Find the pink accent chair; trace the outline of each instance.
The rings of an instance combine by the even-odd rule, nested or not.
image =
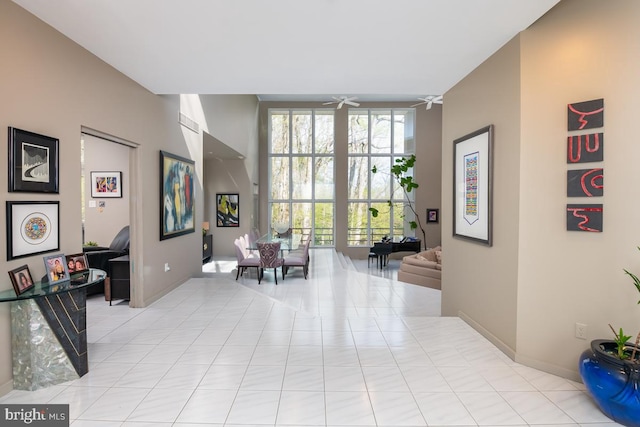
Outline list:
[[[237,271],[236,280],[238,280],[238,277],[243,274],[246,268],[253,268],[255,267],[258,273],[258,277],[260,277],[260,258],[252,256],[247,256],[246,252],[246,248],[242,240],[244,239],[236,239],[234,243],[237,259]]]

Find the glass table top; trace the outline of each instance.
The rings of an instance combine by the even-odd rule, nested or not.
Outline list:
[[[264,242],[280,242],[281,245],[280,250],[296,250],[299,246],[301,241],[302,235],[294,233],[287,237],[279,237],[269,234],[264,235],[259,238],[256,242],[252,243],[248,242],[248,250],[257,250],[257,243]]]
[[[34,287],[18,296],[15,292],[13,288],[8,290],[0,291],[0,302],[6,302],[30,299],[50,295],[62,293],[91,286],[100,283],[105,279],[107,275],[105,271],[91,268],[87,271],[80,273],[72,274],[70,279],[52,284],[46,281],[34,281]]]

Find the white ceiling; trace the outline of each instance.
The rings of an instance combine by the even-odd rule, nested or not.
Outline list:
[[[159,94],[195,93],[200,94],[257,94],[261,100],[331,100],[331,96],[356,95],[361,100],[379,100],[414,101],[419,96],[443,94],[519,32],[526,28],[556,4],[559,0],[318,0],[312,2],[299,0],[12,0],[23,7],[152,92]]]

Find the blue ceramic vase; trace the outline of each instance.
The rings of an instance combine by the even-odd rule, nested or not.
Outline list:
[[[580,358],[579,370],[584,384],[596,403],[605,415],[617,422],[628,427],[640,427],[640,363],[634,363],[628,360],[620,360],[616,354],[616,343],[610,340],[593,340],[591,344],[591,348],[583,352]],[[633,350],[634,346],[626,345],[628,349]],[[640,354],[640,348],[636,351]]]

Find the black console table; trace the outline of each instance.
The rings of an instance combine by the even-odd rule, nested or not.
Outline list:
[[[130,262],[129,255],[120,256],[120,257],[109,259],[109,278],[108,282],[105,286],[105,297],[109,302],[109,306],[114,299],[130,300]]]
[[[208,234],[207,235],[203,235],[203,251],[202,260],[203,264],[204,264],[210,261],[212,257],[212,235]]]
[[[0,292],[0,302],[11,302],[11,313],[13,375],[14,389],[27,390],[34,390],[79,378],[88,372],[86,325],[86,296],[87,288],[102,283],[106,277],[105,270],[91,269],[85,272],[72,275],[70,280],[51,284],[45,281],[35,282],[33,288],[18,296],[13,289]]]

